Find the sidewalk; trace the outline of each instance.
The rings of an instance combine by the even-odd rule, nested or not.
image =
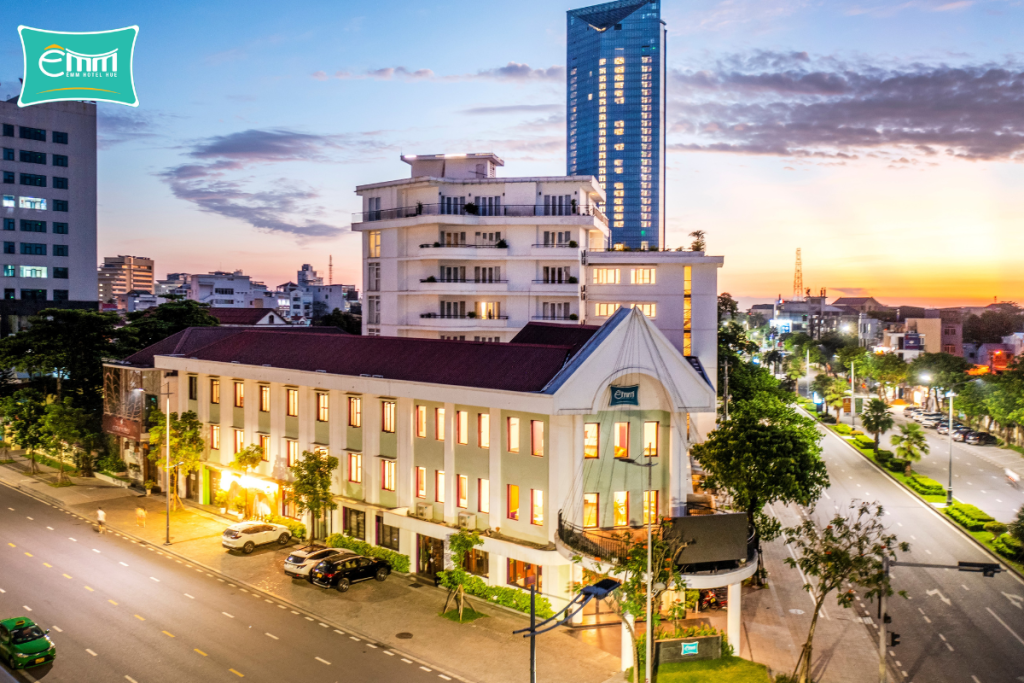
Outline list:
[[[469,597],[488,617],[463,625],[439,617],[447,592],[410,575],[394,574],[384,583],[369,582],[356,586],[343,596],[285,576],[280,566],[292,547],[266,546],[246,555],[227,553],[219,544],[223,530],[232,520],[191,507],[171,513],[170,524],[172,545],[168,551],[237,582],[257,588],[307,612],[390,647],[441,667],[472,682],[519,683],[529,680],[529,641],[511,632],[527,625],[529,618]],[[165,499],[87,479],[75,478],[82,486],[56,488],[20,472],[20,464],[0,466],[0,481],[92,520],[100,504],[106,513],[108,527],[158,546],[164,543],[166,526]],[[537,638],[538,680],[572,683],[598,683],[618,676],[620,659],[569,634],[561,628]],[[147,511],[146,527],[136,525],[136,507],[141,504]]]

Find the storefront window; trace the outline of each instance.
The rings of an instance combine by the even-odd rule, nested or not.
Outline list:
[[[536,565],[526,563],[508,558],[508,578],[507,583],[510,585],[515,585],[528,590],[531,585],[534,585],[537,591],[542,591],[542,568]]]
[[[463,564],[463,568],[472,574],[483,577],[489,577],[489,553],[473,547],[465,556]]]
[[[377,545],[399,552],[399,528],[388,525],[384,523],[382,517],[376,517],[377,533]]]
[[[361,540],[365,539],[365,512],[345,507],[343,507],[344,527],[346,534],[350,536]]]

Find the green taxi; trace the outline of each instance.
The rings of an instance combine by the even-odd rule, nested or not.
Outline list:
[[[23,669],[42,665],[54,661],[57,648],[48,636],[49,630],[43,630],[30,619],[26,617],[18,617],[0,621],[0,659],[4,659],[12,669]]]

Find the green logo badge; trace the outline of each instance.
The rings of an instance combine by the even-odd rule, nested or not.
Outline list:
[[[24,75],[22,91],[18,103],[20,107],[47,102],[75,100],[91,100],[112,102],[138,107],[133,75],[133,56],[138,27],[134,26],[108,31],[76,33],[48,31],[19,25],[24,57]]]

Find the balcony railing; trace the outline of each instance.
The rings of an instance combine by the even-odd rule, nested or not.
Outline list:
[[[493,243],[472,243],[456,241],[450,242],[444,242],[424,243],[419,245],[420,248],[483,248],[508,249],[508,244],[504,239],[499,242]]]
[[[531,281],[535,284],[568,285],[574,285],[579,284],[577,277],[571,277],[568,279],[561,280],[549,279],[537,279]]]
[[[507,283],[510,281],[506,279],[481,279],[463,278],[459,279],[455,278],[443,278],[429,277],[424,279],[420,279],[420,283],[459,283],[466,284],[470,283],[477,284]]]
[[[586,529],[563,519],[562,511],[558,513],[558,538],[568,547],[590,557],[602,560],[616,562],[625,560],[631,547],[640,542],[627,528],[620,531],[595,529]],[[652,530],[653,535],[660,535],[660,526],[655,526]]]
[[[578,314],[574,313],[570,313],[569,315],[563,315],[555,316],[551,315],[545,316],[542,315],[538,316],[532,316],[530,320],[545,321],[563,321],[567,322],[578,321]]]
[[[468,319],[491,320],[508,320],[508,315],[478,315],[474,312],[461,314],[421,313],[419,318],[440,319]]]
[[[539,205],[502,205],[495,207],[466,208],[474,205],[454,205],[446,203],[435,203],[389,209],[382,209],[364,212],[353,213],[352,222],[356,223],[428,216],[452,215],[459,216],[471,215],[489,217],[522,217],[545,216],[557,217],[576,216],[594,216],[607,223],[607,219],[601,210],[594,205],[555,207]]]
[[[531,246],[539,248],[578,248],[578,244],[574,241],[566,243],[536,243]]]

